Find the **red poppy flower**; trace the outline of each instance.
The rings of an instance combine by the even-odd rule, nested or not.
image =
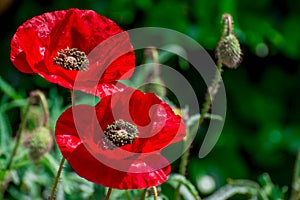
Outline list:
[[[78,89],[101,97],[119,90],[113,85],[117,80],[129,78],[135,65],[135,57],[131,43],[128,34],[120,29],[114,22],[98,14],[91,10],[81,10],[73,8],[68,10],[64,10],[46,13],[28,20],[19,27],[12,39],[10,58],[16,68],[25,73],[37,73],[48,81],[55,83],[70,89]]]
[[[146,188],[160,184],[167,180],[167,176],[170,172],[170,165],[168,160],[160,154],[162,150],[173,143],[178,142],[185,136],[185,126],[181,117],[175,114],[168,105],[153,94],[145,94],[132,88],[128,88],[123,91],[103,98],[95,107],[86,105],[78,105],[68,109],[60,116],[57,122],[55,131],[57,143],[63,155],[75,171],[81,176],[91,181],[111,188],[126,189],[137,189]]]

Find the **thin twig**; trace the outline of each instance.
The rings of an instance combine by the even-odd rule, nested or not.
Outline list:
[[[65,158],[63,157],[60,163],[60,164],[55,180],[54,185],[52,189],[51,196],[50,195],[49,200],[53,200],[55,197],[58,184],[60,177],[63,167],[65,160]]]
[[[40,91],[38,90],[36,90],[32,92],[31,93],[32,96],[37,96],[39,98],[42,105],[43,110],[44,114],[44,119],[43,126],[47,126],[45,127],[49,126],[49,110],[46,98],[44,94]]]
[[[141,198],[139,199],[144,200],[145,200],[147,192],[147,189],[144,189],[141,194]]]
[[[63,167],[64,163],[66,159],[63,157],[62,157],[60,165],[55,179],[54,185],[52,189],[51,195],[49,199],[52,200],[54,199],[56,193],[57,187],[60,177]],[[74,91],[72,90],[70,90],[71,101],[72,107],[75,105],[75,100]]]
[[[23,118],[21,123],[20,126],[17,136],[16,140],[16,144],[15,144],[11,157],[10,155],[10,159],[6,167],[6,171],[9,171],[11,168],[12,163],[15,156],[17,152],[17,150],[20,144],[21,138],[22,135],[25,127],[28,115],[29,107],[30,107],[30,103],[29,102],[26,106],[24,116],[24,118]]]
[[[152,187],[153,191],[154,200],[158,200],[158,195],[157,188],[158,187],[154,186]]]
[[[111,196],[112,188],[109,188],[109,189],[106,195],[105,200],[109,200],[110,194]]]

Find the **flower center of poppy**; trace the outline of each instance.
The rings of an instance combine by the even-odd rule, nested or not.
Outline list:
[[[62,67],[67,70],[87,71],[88,69],[89,61],[85,53],[85,52],[80,51],[76,48],[71,48],[70,50],[68,46],[66,49],[62,49],[61,51],[57,52],[57,57],[54,58],[53,61],[55,65],[58,65]]]
[[[134,139],[138,137],[137,135],[138,133],[137,127],[128,122],[126,122],[121,119],[116,121],[112,124],[108,126],[104,132],[103,143],[103,148],[112,150],[118,147],[124,146],[124,145],[133,143]]]

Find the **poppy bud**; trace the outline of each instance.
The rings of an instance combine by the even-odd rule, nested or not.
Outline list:
[[[26,129],[30,132],[34,130],[36,128],[42,125],[44,116],[43,111],[40,106],[32,105],[31,104],[29,111],[28,110],[27,120],[27,124]]]
[[[230,68],[237,68],[241,61],[241,57],[242,53],[239,42],[235,35],[233,34],[229,34],[229,35],[222,37],[219,42],[216,50],[216,54],[217,58],[221,60],[222,64]]]
[[[37,161],[46,153],[49,152],[52,146],[53,140],[52,142],[51,132],[48,128],[44,127],[38,127],[34,132],[32,135],[30,135],[26,142],[26,145],[29,149],[29,158],[36,162]]]
[[[167,93],[166,87],[164,87],[165,83],[164,82],[161,78],[162,77],[157,76],[150,79],[151,83],[147,83],[149,84],[143,86],[141,89],[143,92],[148,93],[154,93],[158,96],[161,97],[165,97]]]

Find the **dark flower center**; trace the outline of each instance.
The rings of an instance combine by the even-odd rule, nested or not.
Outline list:
[[[58,52],[57,53],[57,57],[54,58],[53,61],[55,65],[58,65],[62,67],[67,70],[87,71],[88,69],[89,61],[85,53],[85,52],[80,51],[76,48],[69,49],[69,47],[67,47],[67,48]]]
[[[103,148],[106,149],[110,149],[110,150],[123,146],[127,144],[132,144],[134,139],[138,137],[137,135],[138,133],[137,127],[128,122],[126,122],[121,119],[116,121],[112,124],[108,126],[104,132],[103,143]]]

